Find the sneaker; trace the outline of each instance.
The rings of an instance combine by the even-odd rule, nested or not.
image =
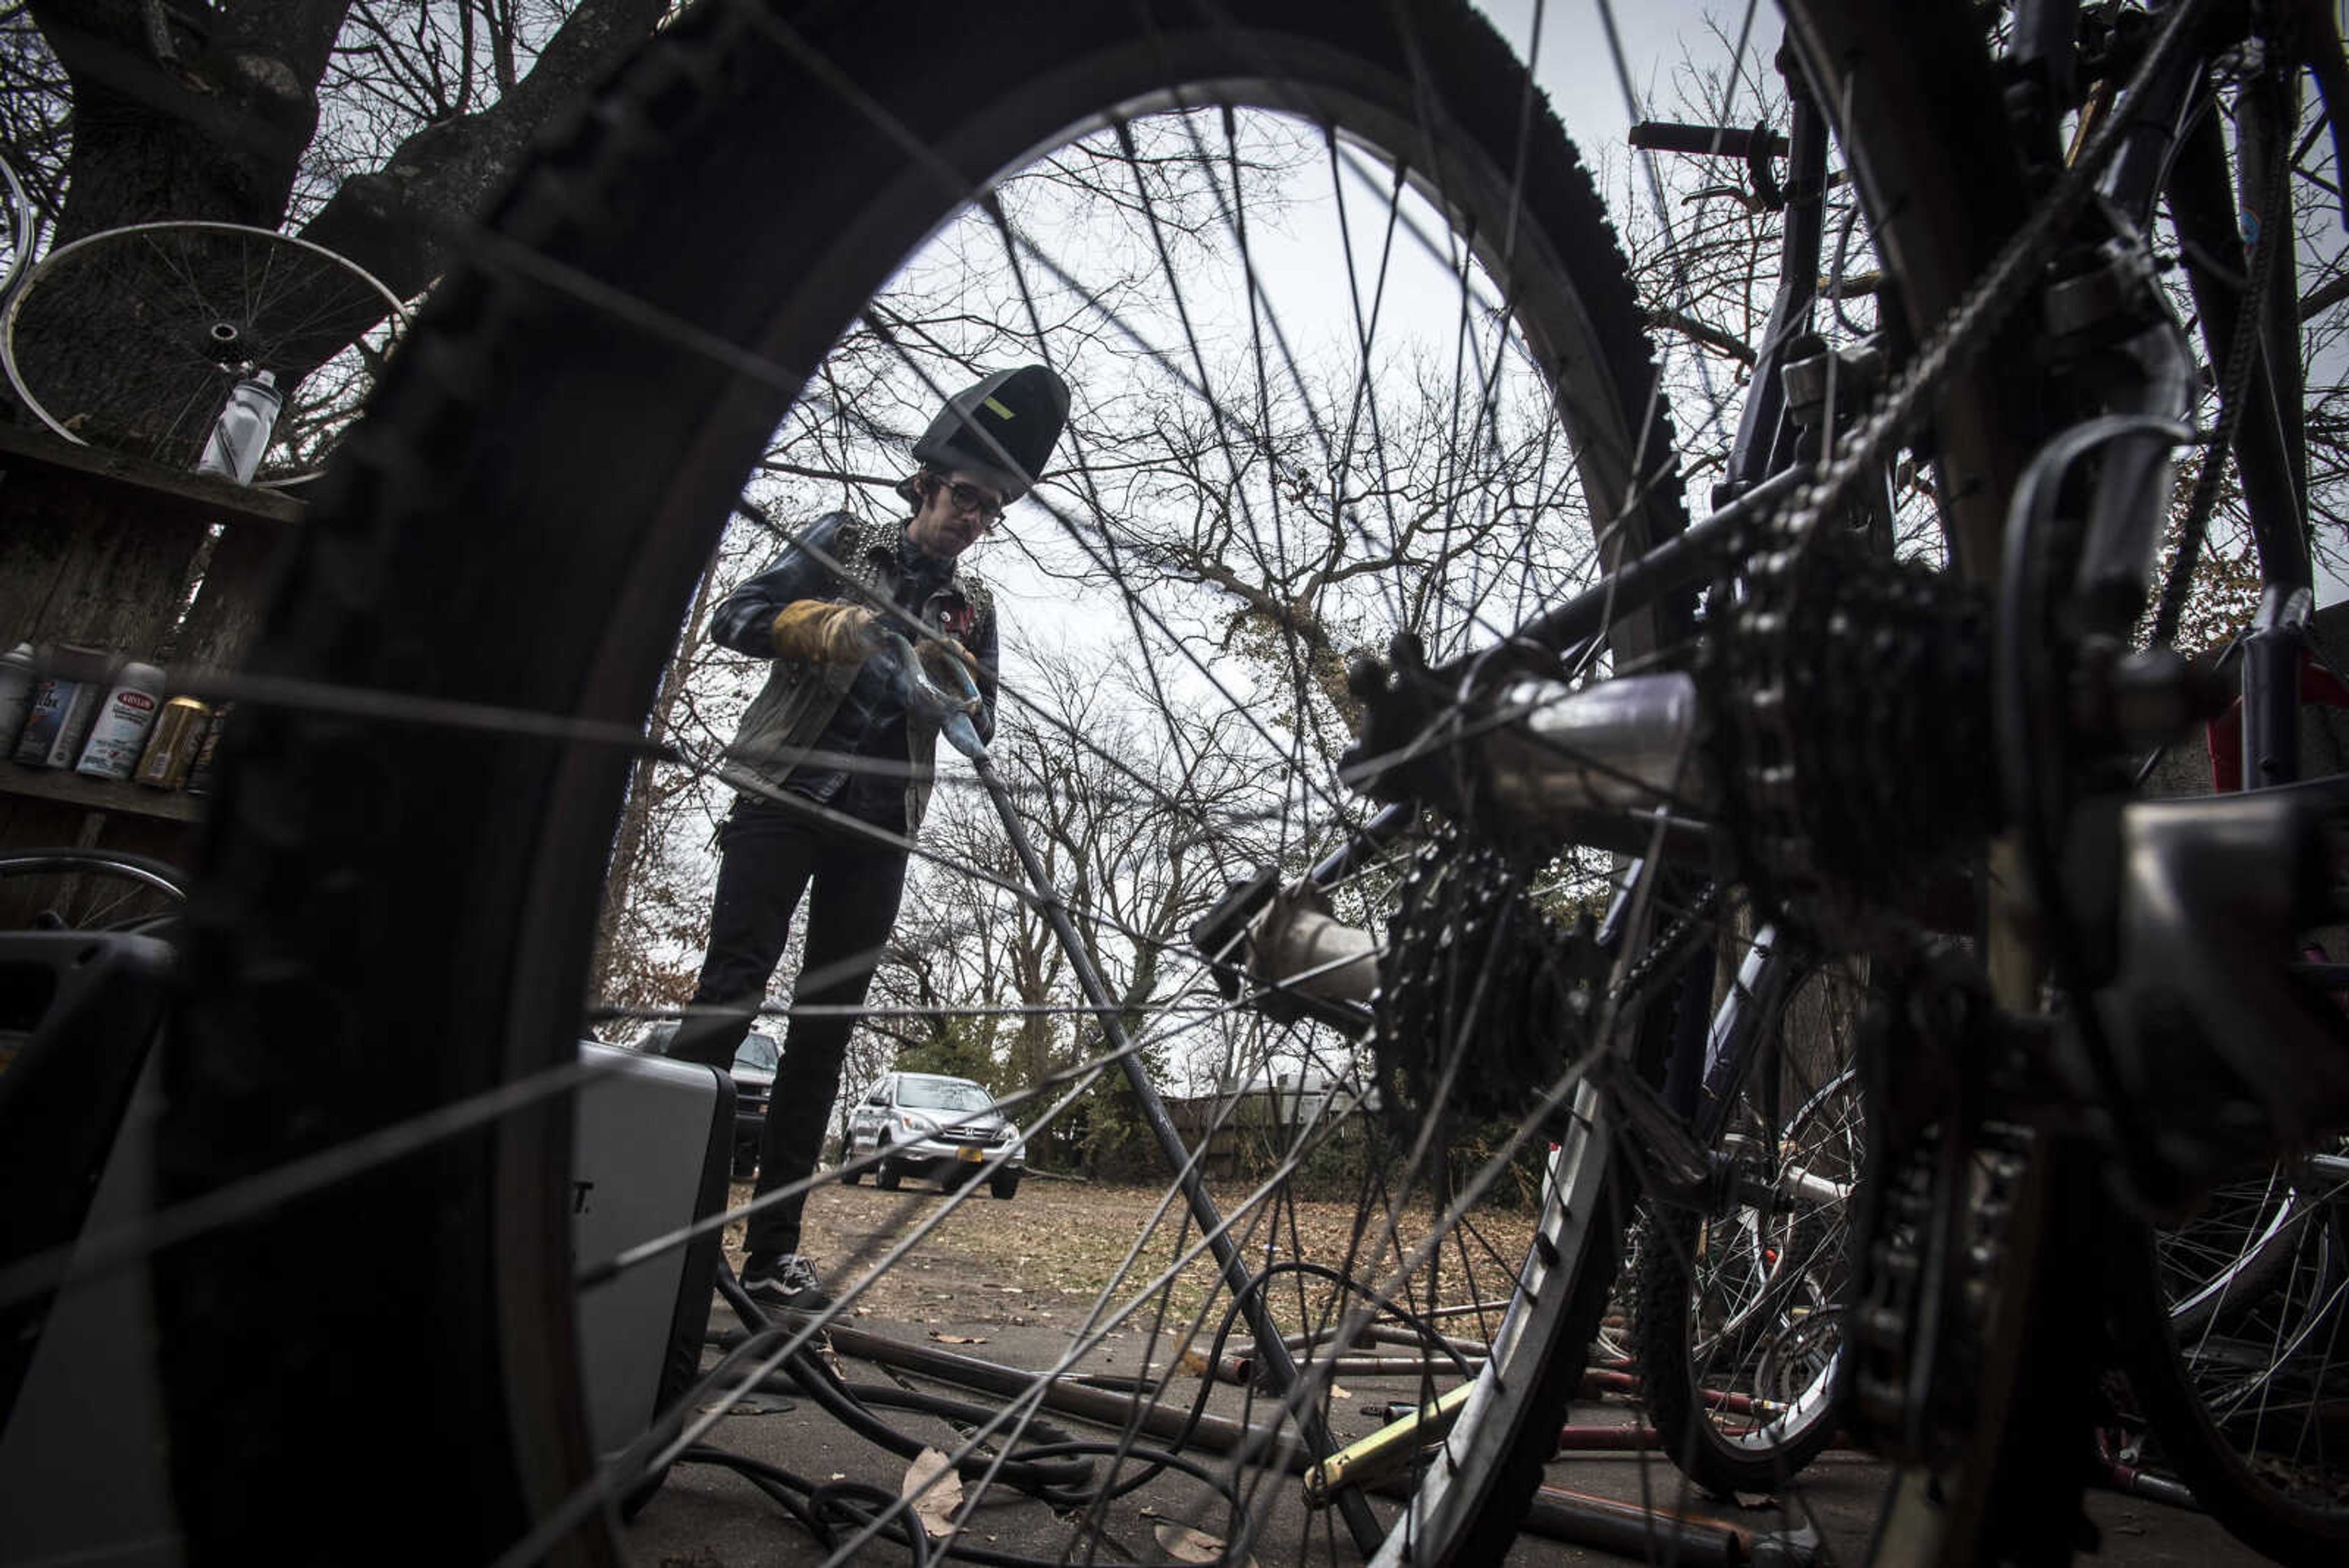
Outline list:
[[[813,1266],[799,1254],[785,1254],[775,1257],[753,1257],[747,1259],[740,1279],[746,1293],[761,1304],[784,1311],[812,1312],[829,1309],[833,1303],[823,1289]]]

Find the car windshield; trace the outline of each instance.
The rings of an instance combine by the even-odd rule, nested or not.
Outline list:
[[[900,1081],[899,1104],[906,1107],[975,1112],[991,1109],[993,1100],[981,1086],[967,1080],[907,1076]]]
[[[735,1054],[733,1064],[737,1067],[746,1067],[771,1072],[777,1068],[779,1062],[779,1051],[772,1038],[754,1033],[748,1035]]]

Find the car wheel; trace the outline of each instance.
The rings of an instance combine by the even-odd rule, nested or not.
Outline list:
[[[854,1153],[852,1149],[843,1156],[843,1161],[839,1172],[839,1179],[842,1184],[854,1187],[861,1183],[863,1168],[856,1165]]]
[[[756,1143],[739,1143],[735,1146],[731,1165],[732,1179],[738,1180],[750,1180],[756,1176],[759,1150]]]
[[[899,1189],[902,1179],[902,1170],[896,1162],[885,1157],[875,1168],[874,1180],[876,1188],[885,1191],[895,1191]],[[886,1147],[885,1143],[876,1147]]]
[[[1015,1196],[1019,1188],[1021,1177],[1019,1172],[1015,1170],[1005,1170],[998,1173],[990,1179],[990,1189],[993,1198],[999,1200],[1009,1200]]]

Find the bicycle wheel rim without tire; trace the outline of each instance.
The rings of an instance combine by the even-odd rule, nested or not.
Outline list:
[[[21,400],[49,430],[73,442],[130,454],[182,472],[194,469],[238,379],[259,369],[272,372],[283,400],[253,483],[280,486],[312,480],[359,410],[404,317],[401,303],[381,282],[336,253],[294,236],[239,224],[167,221],[102,231],[55,249],[26,275],[0,324],[0,361]]]
[[[2322,1213],[2323,1200],[2303,1198],[2294,1184],[2292,1166],[2287,1163],[2254,1179],[2226,1184],[2214,1192],[2189,1223],[2163,1230],[2158,1241],[2164,1291],[2172,1329],[2182,1339],[2190,1339],[2231,1303],[2245,1300],[2266,1289],[2279,1271],[2289,1267],[2303,1228]]]
[[[0,259],[0,302],[11,297],[31,263],[39,231],[36,211],[14,166],[0,158],[0,227],[5,227],[5,242],[8,248],[5,259]]]
[[[792,32],[750,5],[708,5],[672,27],[506,202],[473,263],[450,278],[318,504],[309,547],[254,670],[429,704],[445,699],[627,730],[639,723],[718,529],[793,389],[895,267],[971,188],[1104,110],[1264,98],[1283,111],[1413,155],[1484,246],[1511,250],[1506,288],[1478,299],[1509,310],[1571,422],[1575,491],[1637,499],[1608,526],[1627,554],[1678,525],[1678,500],[1640,477],[1670,467],[1644,343],[1595,198],[1556,131],[1526,120],[1522,73],[1465,10],[1432,6],[1400,37],[1354,6],[1299,1],[1237,27],[1172,16],[1142,31],[1108,7],[1070,3],[1014,29],[978,16],[927,19],[952,78],[904,87],[897,20],[823,11]],[[173,1071],[182,1111],[162,1151],[169,1189],[185,1194],[456,1106],[569,1059],[605,853],[626,780],[626,749],[459,730],[390,730],[330,712],[276,711],[231,740],[197,943],[198,995]],[[181,1499],[198,1539],[222,1542],[274,1536],[285,1501],[332,1519],[416,1474],[413,1451],[363,1429],[327,1457],[300,1440],[321,1388],[254,1375],[257,1365],[334,1365],[353,1343],[374,1345],[371,1375],[445,1439],[431,1475],[463,1480],[465,1506],[416,1528],[443,1561],[529,1546],[595,1560],[606,1547],[590,1510],[578,1530],[533,1538],[589,1476],[567,1330],[571,1280],[560,1241],[566,1119],[537,1102],[251,1226],[160,1259],[173,1333],[212,1348],[165,1367],[174,1405],[226,1440],[182,1458]],[[1490,1561],[1513,1532],[1612,1276],[1617,1154],[1606,1116],[1582,1093],[1533,1263],[1498,1265],[1536,1289],[1495,1332],[1495,1357],[1513,1376],[1484,1378],[1387,1551],[1425,1563]],[[326,1299],[295,1328],[253,1309],[285,1288],[282,1241],[356,1212],[384,1284],[361,1303]],[[268,1521],[202,1475],[274,1474]],[[1615,628],[1618,655],[1660,640],[1656,607],[1629,607]],[[451,576],[455,549],[492,518],[499,560]],[[828,73],[871,67],[874,99],[843,110]],[[380,1333],[387,1321],[481,1326],[411,1345]],[[410,988],[397,1031],[374,1002],[398,973]],[[391,1555],[415,1543],[395,1520],[375,1546]],[[292,1055],[317,1067],[295,1085],[269,1064]],[[546,618],[514,613],[521,574]]]
[[[180,868],[150,857],[119,851],[63,847],[0,852],[0,929],[65,929],[99,931],[141,931],[176,919],[186,896],[186,876]]]

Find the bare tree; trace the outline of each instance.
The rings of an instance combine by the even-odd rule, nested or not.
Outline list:
[[[18,146],[54,200],[58,240],[152,218],[213,219],[274,228],[295,216],[303,235],[354,259],[405,296],[419,292],[443,268],[451,237],[512,171],[533,134],[655,27],[668,0],[42,0],[23,8],[49,48],[54,68],[18,33],[6,57],[24,80],[67,92],[69,116],[48,100],[49,123],[71,127],[61,155],[54,135]]]

